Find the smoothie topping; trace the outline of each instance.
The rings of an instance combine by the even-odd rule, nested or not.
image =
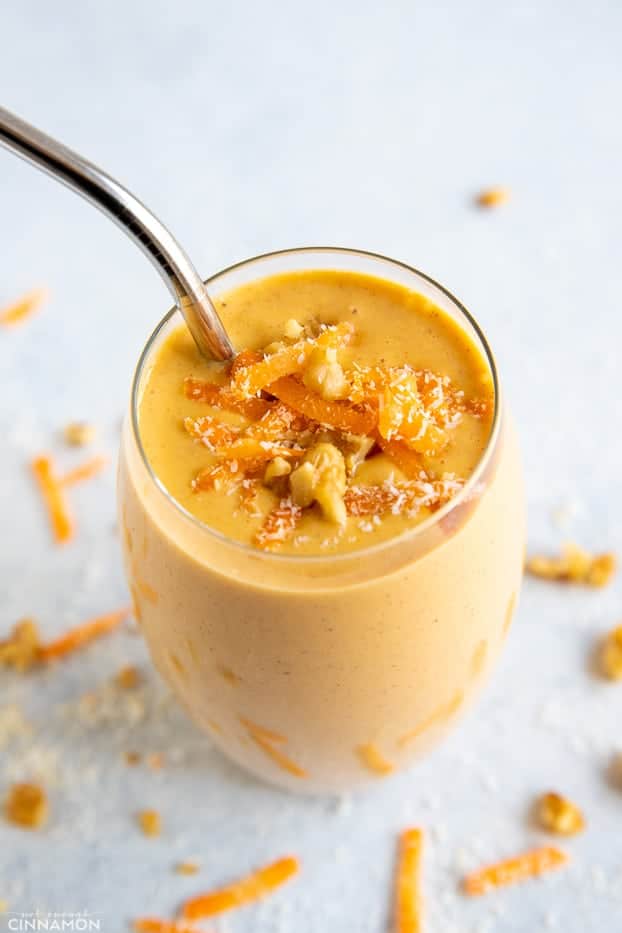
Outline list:
[[[213,383],[187,376],[183,392],[190,401],[203,402],[222,411],[183,419],[188,435],[207,448],[214,460],[192,479],[194,491],[239,492],[243,512],[263,520],[254,537],[255,545],[270,550],[291,537],[307,511],[313,509],[327,522],[343,530],[349,517],[373,519],[357,526],[363,530],[388,514],[412,516],[437,510],[462,488],[465,478],[439,470],[433,458],[439,458],[452,442],[452,432],[464,418],[489,419],[493,407],[489,399],[467,399],[448,377],[409,366],[361,365],[351,361],[355,354],[356,334],[349,320],[333,325],[312,323],[304,327],[293,318],[285,323],[283,337],[262,350],[243,350],[231,363],[209,364]],[[364,463],[379,465],[382,459],[382,470],[369,482],[358,482],[357,474]]]

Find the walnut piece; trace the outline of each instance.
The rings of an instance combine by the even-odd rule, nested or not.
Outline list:
[[[616,559],[614,554],[609,552],[594,556],[571,542],[563,546],[561,556],[557,558],[542,556],[534,556],[527,561],[526,568],[529,574],[550,580],[578,583],[596,587],[603,587],[609,583],[616,570]]]
[[[326,400],[333,400],[345,398],[348,394],[349,384],[343,369],[338,361],[337,348],[329,346],[316,346],[311,353],[303,377],[304,384],[312,391],[317,393],[322,398]]]
[[[48,804],[45,792],[40,786],[26,783],[20,783],[12,786],[5,801],[5,814],[8,821],[23,828],[36,829],[42,827],[48,817]]]
[[[346,470],[344,457],[337,447],[329,443],[319,443],[307,451],[300,465],[291,473],[289,481],[293,503],[302,508],[310,506],[314,500],[318,503],[327,520],[342,525],[346,522],[346,509],[344,501],[346,486]]]
[[[161,831],[161,821],[159,812],[154,810],[144,810],[138,813],[138,821],[141,829],[144,835],[152,837],[159,836]]]
[[[291,471],[291,466],[285,458],[278,456],[271,461],[267,465],[264,475],[264,485],[269,486],[276,480],[289,475]]]
[[[8,639],[0,642],[0,666],[11,667],[21,673],[28,671],[40,661],[40,651],[41,645],[37,625],[32,619],[26,618],[16,623],[12,630]]]
[[[585,821],[581,810],[568,799],[555,792],[544,793],[536,802],[536,815],[539,825],[545,830],[560,835],[574,835],[584,830],[585,826]]]
[[[94,426],[86,422],[70,422],[65,427],[63,433],[66,443],[71,446],[80,447],[86,446],[94,440],[96,432]]]

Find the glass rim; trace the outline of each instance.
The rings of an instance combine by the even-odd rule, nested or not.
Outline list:
[[[468,500],[484,474],[498,444],[501,420],[501,396],[496,361],[484,332],[472,314],[449,290],[430,276],[408,264],[376,252],[346,247],[320,246],[295,247],[258,254],[230,265],[208,277],[203,283],[208,286],[229,273],[265,260],[282,256],[318,253],[349,255],[378,260],[397,267],[423,280],[441,292],[474,330],[491,373],[494,393],[494,412],[487,444],[470,476],[460,491],[439,509],[422,521],[398,535],[369,546],[341,553],[307,554],[281,554],[256,548],[252,545],[231,538],[209,525],[183,507],[169,491],[154,471],[149,461],[141,439],[138,414],[140,389],[145,369],[155,342],[179,309],[176,304],[165,314],[148,337],[138,360],[131,384],[130,401],[132,434],[143,465],[156,488],[175,509],[185,521],[189,521],[195,528],[255,559],[300,565],[350,560],[368,556],[422,536],[438,525],[457,508]]]

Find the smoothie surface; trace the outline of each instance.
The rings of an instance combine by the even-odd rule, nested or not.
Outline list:
[[[491,372],[479,348],[457,322],[428,299],[400,285],[363,274],[332,270],[316,270],[275,275],[240,287],[214,301],[235,346],[241,351],[233,365],[204,361],[184,325],[169,333],[155,353],[144,380],[139,406],[139,431],[149,464],[172,497],[189,513],[229,539],[276,553],[307,554],[339,553],[365,548],[402,533],[425,519],[460,491],[484,453],[490,434],[495,402]]]

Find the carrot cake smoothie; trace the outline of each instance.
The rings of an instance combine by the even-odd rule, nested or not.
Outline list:
[[[521,576],[524,532],[521,476],[513,431],[501,409],[493,366],[482,337],[464,311],[434,283],[382,258],[337,250],[338,268],[320,251],[296,252],[300,267],[292,269],[277,254],[239,266],[211,282],[213,297],[238,355],[226,364],[204,360],[176,315],[170,315],[154,335],[137,372],[132,415],[125,428],[119,488],[125,554],[136,612],[156,664],[193,717],[233,759],[266,779],[299,790],[333,791],[394,772],[425,752],[460,714],[499,650],[512,615]]]

